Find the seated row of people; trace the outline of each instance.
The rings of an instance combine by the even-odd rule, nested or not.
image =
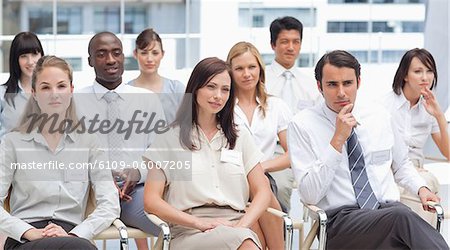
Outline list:
[[[339,248],[345,246],[377,248],[391,246],[448,248],[443,238],[416,215],[395,202],[400,199],[393,179],[424,202],[440,200],[413,168],[408,156],[404,139],[381,108],[376,112],[355,108],[356,92],[360,84],[360,66],[356,59],[345,51],[332,51],[321,58],[315,70],[319,91],[324,98],[313,107],[299,113],[292,121],[289,107],[279,98],[265,94],[265,65],[258,51],[251,43],[239,42],[231,48],[226,62],[216,58],[208,58],[199,62],[193,70],[183,95],[166,97],[132,85],[144,87],[156,92],[170,86],[172,90],[181,91],[180,85],[160,77],[156,71],[163,54],[161,39],[152,30],[146,30],[137,38],[135,54],[140,62],[141,75],[129,84],[122,83],[124,57],[121,42],[113,33],[99,32],[89,42],[89,64],[95,69],[96,77],[93,85],[80,90],[73,96],[72,71],[65,61],[53,56],[40,57],[31,79],[31,99],[24,95],[27,109],[15,131],[2,138],[2,152],[9,156],[1,163],[2,176],[9,177],[1,180],[0,199],[2,203],[10,195],[11,213],[1,209],[0,230],[8,235],[7,246],[39,247],[78,242],[75,236],[88,239],[109,225],[121,207],[120,217],[126,224],[156,235],[159,229],[145,218],[144,208],[173,224],[173,249],[184,248],[278,249],[283,246],[282,221],[264,212],[268,206],[282,209],[276,198],[277,184],[268,172],[287,168],[292,164],[303,202],[322,205],[331,214],[329,246]],[[448,137],[446,124],[442,124],[442,113],[430,89],[435,86],[437,79],[435,65],[414,54],[409,62],[408,70],[400,87],[405,94],[413,92],[410,103],[422,107],[438,125],[430,131],[442,152],[448,158]],[[399,214],[406,216],[403,224],[371,245],[362,237],[378,230],[386,221]],[[91,163],[90,168],[78,169],[62,168],[55,171],[30,171],[31,162],[49,163],[54,161],[67,165],[79,162]],[[110,212],[102,218],[96,218],[96,212],[83,220],[89,186],[93,187],[99,212],[107,205]],[[53,181],[48,186],[59,184],[56,194],[29,199],[32,191],[37,192],[44,181]],[[342,217],[342,213],[369,217],[358,221],[361,235],[346,234],[355,223],[354,218]],[[413,241],[406,239],[411,235],[402,228],[418,226],[423,230]],[[42,205],[44,211],[38,209],[32,216],[26,215],[33,205]],[[278,140],[284,152],[273,159]],[[34,119],[41,114],[54,115],[55,119]],[[94,219],[102,225],[95,228],[86,226]],[[31,50],[24,54],[43,55],[42,50]],[[63,236],[65,241],[49,240],[49,236]],[[423,83],[416,82],[413,74],[422,75]],[[146,248],[146,241],[137,241],[138,248]],[[173,163],[180,167],[170,168],[166,163]],[[104,162],[109,167],[100,167],[99,162]],[[379,227],[373,225],[374,220],[380,221]],[[46,66],[49,60],[58,64]],[[30,147],[33,154],[24,154]],[[82,124],[76,129],[72,129],[74,124]],[[69,222],[69,226],[59,222]]]

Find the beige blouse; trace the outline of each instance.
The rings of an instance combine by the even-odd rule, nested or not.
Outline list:
[[[235,148],[230,151],[226,145],[226,138],[222,130],[218,131],[209,142],[201,129],[193,131],[194,144],[200,145],[200,150],[192,151],[182,148],[179,139],[180,128],[176,127],[165,133],[158,136],[155,141],[143,156],[155,163],[157,168],[163,169],[166,179],[165,201],[180,210],[185,210],[207,204],[213,204],[221,206],[230,206],[237,210],[244,210],[249,199],[249,187],[247,179],[247,174],[261,161],[264,156],[256,146],[251,136],[246,129],[240,129]]]

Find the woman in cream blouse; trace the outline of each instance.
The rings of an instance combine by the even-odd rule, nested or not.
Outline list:
[[[173,125],[169,131],[159,136],[144,155],[150,169],[145,186],[144,206],[147,212],[155,214],[171,224],[174,238],[171,242],[171,249],[260,249],[261,245],[254,231],[260,230],[257,221],[267,208],[270,200],[270,190],[268,182],[259,163],[263,156],[254,143],[249,133],[244,129],[237,128],[234,123],[233,116],[234,98],[229,69],[225,62],[217,58],[206,58],[198,63],[193,70],[187,85],[186,93]],[[252,203],[247,207],[249,199]]]

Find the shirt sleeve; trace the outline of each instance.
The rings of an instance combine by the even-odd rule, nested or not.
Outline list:
[[[96,167],[89,169],[89,179],[92,188],[88,203],[94,199],[95,205],[95,209],[85,220],[70,231],[70,232],[82,238],[91,239],[98,234],[110,226],[115,219],[120,217],[120,208],[118,191],[114,184],[111,171],[108,169],[101,169],[96,166]],[[90,150],[89,162],[93,164],[96,162],[106,162],[106,157],[105,152],[99,149],[95,142],[92,142]]]
[[[275,102],[274,108],[274,112],[276,112],[278,121],[277,126],[277,131],[278,133],[282,131],[287,129],[289,123],[292,118],[292,113],[290,109],[286,103],[283,100],[279,99]]]
[[[143,154],[143,158],[151,161],[155,164],[162,163],[168,161],[177,161],[180,159],[176,156],[185,155],[184,151],[177,149],[181,149],[181,146],[179,144],[178,131],[171,127],[170,130],[165,133],[160,134],[156,135],[155,139],[153,143]],[[169,184],[171,180],[171,176],[170,171],[163,166],[160,165],[155,167],[162,170],[166,178],[166,183]],[[191,155],[191,152],[188,152],[188,155]]]
[[[158,94],[150,94],[153,96],[149,97],[150,103],[147,105],[153,109],[149,111],[150,115],[153,111],[155,115],[154,119],[155,123],[154,122],[153,126],[157,126],[158,128],[155,127],[155,131],[152,132],[148,135],[148,140],[147,149],[151,146],[153,141],[154,141],[158,134],[156,130],[160,131],[163,130],[163,127],[168,126],[164,113],[164,111],[161,103],[159,99]],[[141,166],[139,169],[141,178],[140,179],[138,183],[144,183],[147,178],[148,171],[147,167]]]
[[[245,129],[244,128],[240,128],[238,134],[239,132],[239,138],[237,139],[242,141],[242,157],[245,171],[246,175],[259,163],[261,162],[264,156],[263,154],[258,148],[254,142],[254,140],[250,133]]]
[[[439,126],[435,117],[432,117],[431,122],[431,134],[440,133],[440,129]]]
[[[6,137],[5,140],[1,143],[0,148],[0,205],[0,231],[4,234],[22,243],[26,242],[21,239],[22,235],[28,230],[34,228],[34,227],[22,220],[16,217],[12,216],[9,212],[4,209],[5,202],[9,192],[9,189],[14,178],[14,170],[11,163],[16,163],[15,149],[11,141]]]
[[[408,156],[408,148],[404,141],[401,137],[400,133],[394,123],[393,119],[391,117],[391,124],[392,132],[394,136],[393,157],[392,168],[394,175],[395,180],[398,184],[414,194],[418,194],[419,188],[425,186],[426,188],[426,181],[422,178],[414,167],[411,161]]]
[[[306,131],[298,122],[293,121],[288,125],[287,138],[288,149],[294,175],[299,186],[298,187],[302,201],[309,204],[317,204],[320,200],[324,198],[330,185],[334,178],[336,170],[341,163],[342,159],[342,154],[337,151],[328,143],[324,151],[320,152],[314,147],[314,143],[310,137],[311,134]]]

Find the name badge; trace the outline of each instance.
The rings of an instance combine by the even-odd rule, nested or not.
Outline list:
[[[302,110],[306,108],[311,107],[314,105],[314,102],[309,100],[299,100],[297,104],[297,108],[298,110]]]
[[[67,182],[80,182],[87,181],[88,179],[88,170],[84,169],[65,169],[64,174],[64,181]]]
[[[230,150],[223,148],[222,147],[220,161],[223,162],[231,163],[236,165],[241,166],[243,165],[242,152],[241,152],[234,150]]]
[[[389,148],[388,150],[384,150],[378,151],[372,153],[372,163],[374,164],[378,164],[390,160],[391,156],[391,151]]]

